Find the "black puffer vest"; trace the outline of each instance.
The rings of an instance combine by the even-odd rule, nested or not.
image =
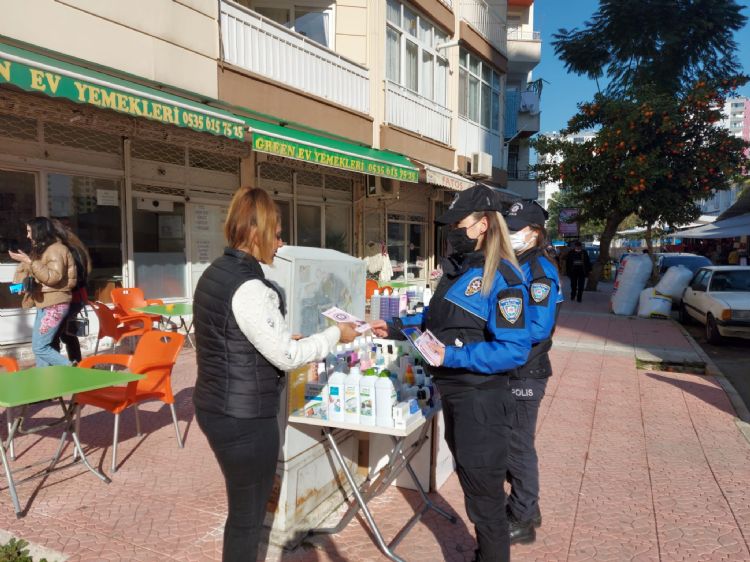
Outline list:
[[[194,297],[194,320],[196,340],[198,375],[193,397],[196,408],[240,418],[260,418],[277,416],[279,406],[279,398],[284,382],[284,373],[275,367],[255,349],[239,328],[232,311],[232,299],[237,289],[248,280],[258,279],[275,290],[274,286],[265,280],[263,272],[257,260],[244,252],[227,248],[222,256],[215,260],[202,275],[197,285]],[[284,312],[283,298],[279,294],[282,315]]]

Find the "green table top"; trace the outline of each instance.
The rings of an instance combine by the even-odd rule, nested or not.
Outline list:
[[[149,314],[155,314],[167,317],[191,315],[193,314],[193,305],[189,303],[172,303],[174,304],[156,305],[151,305],[140,307],[135,307],[131,310],[138,312]]]
[[[16,372],[0,374],[0,406],[7,407],[14,407],[76,393],[103,388],[139,380],[144,376],[126,372],[91,369],[68,366],[51,366],[39,368],[31,368]]]

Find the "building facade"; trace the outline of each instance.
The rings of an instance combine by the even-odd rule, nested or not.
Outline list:
[[[537,200],[545,209],[549,208],[550,201],[556,193],[560,192],[560,184],[557,182],[540,182],[539,187],[538,196]],[[579,144],[587,142],[595,137],[596,133],[593,131],[583,131],[578,133],[563,136],[556,132],[546,134],[546,136],[557,139],[561,137],[568,142]],[[539,155],[539,164],[558,163],[562,161],[562,156],[558,154],[553,155]]]
[[[533,0],[139,0],[103,3],[92,0],[37,0],[32,3],[7,3],[0,29],[0,354],[30,341],[33,316],[8,289],[15,267],[6,250],[25,244],[24,220],[39,214],[67,221],[89,248],[94,266],[89,289],[91,298],[107,303],[113,286],[141,286],[148,297],[176,301],[190,300],[199,276],[224,247],[222,225],[230,199],[240,184],[267,188],[281,209],[284,241],[293,245],[330,248],[363,258],[387,252],[395,283],[428,284],[444,244],[432,221],[458,192],[482,180],[509,199],[537,196],[536,183],[528,172],[528,137],[539,130],[541,81],[532,81],[532,70],[541,58],[539,33],[534,30]],[[317,434],[287,428],[273,526],[282,537],[323,505],[336,487],[321,475],[330,469]],[[347,432],[340,437],[349,458],[357,459],[355,434]]]

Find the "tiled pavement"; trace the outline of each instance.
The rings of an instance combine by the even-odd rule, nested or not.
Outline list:
[[[611,561],[750,560],[746,537],[750,536],[750,446],[736,427],[734,411],[724,391],[713,377],[636,369],[635,357],[644,350],[672,357],[688,356],[693,348],[671,321],[620,318],[607,313],[607,293],[585,293],[584,302],[564,304],[552,357],[554,372],[540,413],[537,437],[541,468],[543,525],[534,544],[512,548],[514,561],[584,560]],[[16,521],[5,489],[0,494],[0,528],[65,554],[71,560],[196,560],[220,560],[221,530],[226,510],[221,476],[193,419],[190,395],[196,370],[192,351],[184,351],[174,376],[179,422],[187,445],[178,450],[168,410],[155,403],[142,408],[143,438],[136,437],[131,415],[124,414],[119,470],[107,486],[77,466],[58,471],[41,484],[36,480],[19,487],[24,506],[32,498],[28,515]],[[455,526],[433,513],[426,515],[396,551],[410,561],[471,560],[474,546],[472,530],[464,512],[461,492],[454,474],[431,498],[461,518]],[[290,552],[271,547],[263,551],[268,560],[301,561],[382,561],[361,521],[356,519],[341,533],[322,542],[323,549],[302,548]],[[394,487],[370,503],[387,539],[394,536],[417,500],[416,493]],[[81,433],[92,459],[109,470],[112,416],[92,409],[84,412]],[[51,452],[55,444],[51,435],[19,438],[17,467]]]

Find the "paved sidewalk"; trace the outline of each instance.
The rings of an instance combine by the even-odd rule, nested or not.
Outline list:
[[[514,561],[589,560],[605,561],[750,560],[746,537],[750,535],[750,446],[736,426],[734,409],[714,377],[636,369],[636,357],[685,362],[695,350],[672,321],[615,317],[608,312],[607,286],[598,293],[584,293],[584,302],[564,304],[552,354],[554,372],[540,413],[538,429],[544,522],[533,545],[513,547]],[[193,351],[184,351],[174,374],[178,416],[187,447],[178,450],[168,410],[155,403],[141,409],[144,437],[136,437],[132,416],[124,413],[121,431],[120,468],[108,487],[77,466],[52,474],[39,489],[39,480],[19,487],[23,506],[33,496],[30,512],[24,519],[16,520],[5,488],[0,493],[0,528],[80,561],[131,560],[220,560],[221,530],[226,512],[222,477],[194,420],[190,397],[195,375]],[[456,526],[430,512],[396,550],[409,561],[468,561],[473,557],[474,541],[455,474],[431,497],[438,504],[461,518]],[[301,548],[289,553],[271,547],[265,552],[268,560],[301,561],[375,561],[384,559],[371,542],[362,521],[355,519],[342,533],[323,542],[324,549]],[[393,537],[419,500],[415,492],[394,487],[370,503],[387,539]],[[109,468],[112,416],[93,409],[84,411],[81,433],[93,460]],[[17,467],[52,452],[55,443],[51,435],[19,438]]]

